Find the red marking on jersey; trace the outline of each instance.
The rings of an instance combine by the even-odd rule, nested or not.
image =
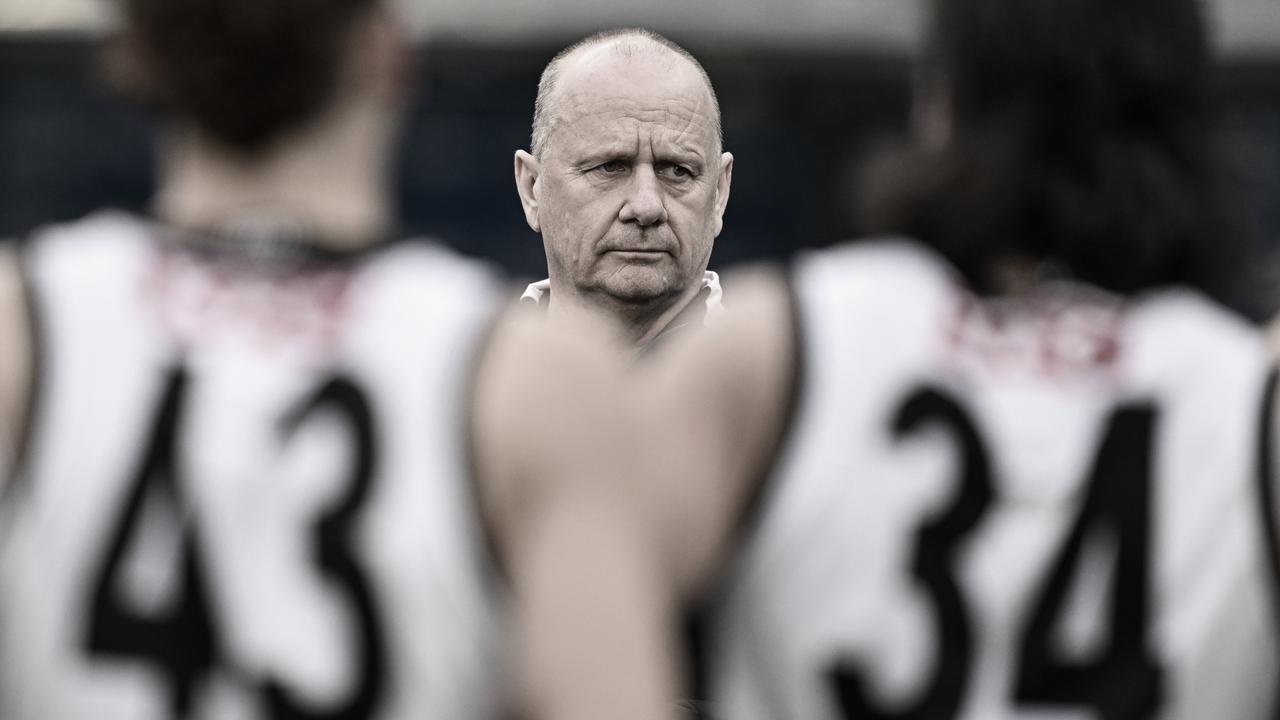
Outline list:
[[[1017,298],[982,299],[962,291],[957,293],[954,310],[942,329],[947,343],[957,360],[967,365],[976,364],[989,371],[1065,379],[1116,371],[1123,356],[1123,309],[1119,300],[1095,291],[1073,291],[1064,287]]]
[[[187,348],[213,343],[231,334],[267,350],[291,346],[308,346],[321,352],[335,343],[347,316],[351,273],[349,268],[286,270],[251,266],[237,258],[217,258],[175,246],[162,246],[152,256],[140,289],[143,301],[155,311],[160,324],[180,347]]]

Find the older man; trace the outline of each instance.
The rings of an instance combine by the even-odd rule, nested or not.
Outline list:
[[[517,187],[529,227],[543,236],[550,278],[530,286],[524,297],[545,306],[558,318],[587,313],[616,321],[624,339],[642,348],[682,326],[702,322],[719,311],[720,288],[716,274],[705,271],[729,196],[734,156],[722,150],[718,101],[705,70],[687,51],[661,36],[641,29],[605,31],[566,48],[549,63],[540,80],[534,115],[531,152],[516,151],[514,166]]]

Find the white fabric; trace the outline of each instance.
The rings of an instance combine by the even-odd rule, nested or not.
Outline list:
[[[1129,302],[1080,285],[1047,286],[1024,300],[981,301],[968,293],[935,256],[911,244],[887,241],[843,247],[802,257],[793,276],[802,320],[802,391],[790,440],[725,594],[714,652],[713,696],[732,720],[844,720],[832,671],[844,662],[874,704],[891,715],[925,696],[945,633],[957,638],[957,627],[937,628],[939,604],[915,565],[924,526],[956,508],[962,479],[960,430],[934,415],[918,427],[894,429],[911,397],[928,389],[951,399],[971,421],[989,462],[990,504],[940,557],[956,588],[973,645],[964,659],[964,686],[953,717],[959,720],[1085,720],[1102,717],[1088,702],[1038,703],[1016,699],[1022,648],[1049,574],[1082,510],[1110,414],[1125,405],[1149,403],[1154,412],[1148,545],[1149,605],[1147,628],[1131,628],[1163,674],[1157,718],[1168,720],[1257,720],[1275,689],[1277,654],[1269,571],[1255,482],[1257,427],[1266,363],[1259,333],[1188,289],[1154,293]],[[1115,562],[1116,528],[1096,520],[1086,530],[1080,564],[1070,570],[1063,608],[1053,619],[1053,649],[1062,665],[1086,666],[1106,653]],[[1123,446],[1124,457],[1143,457],[1144,448]],[[1085,683],[1106,694],[1101,677]]]
[[[706,311],[703,318],[704,324],[711,322],[720,314],[724,312],[722,301],[723,293],[718,273],[711,271],[704,271],[699,290],[710,290],[706,300]],[[520,299],[541,306],[544,301],[549,301],[551,287],[550,278],[529,284],[526,288]]]
[[[161,659],[128,649],[91,647],[100,579],[109,578],[107,598],[137,618],[159,621],[192,586],[182,574],[182,532],[191,533],[220,659],[192,685],[192,716],[212,720],[268,718],[265,684],[278,682],[297,703],[314,710],[333,710],[348,701],[361,669],[362,631],[354,586],[326,563],[317,532],[349,503],[347,530],[333,536],[364,578],[385,652],[382,690],[371,718],[492,718],[496,713],[500,633],[481,531],[473,510],[461,421],[474,349],[502,298],[501,285],[483,268],[432,245],[404,243],[317,273],[265,273],[157,242],[157,228],[124,214],[106,213],[45,232],[31,247],[31,279],[43,319],[41,389],[28,471],[18,480],[0,537],[0,716],[8,720],[169,719],[171,686]],[[139,518],[127,525],[123,514],[158,423],[160,396],[170,369],[182,364],[190,378],[174,431],[173,493],[155,492],[166,471],[156,470]],[[372,465],[364,498],[356,498],[360,412],[345,410],[352,391],[304,416],[307,400],[337,381],[354,388],[368,410]],[[114,578],[104,570],[109,546],[121,536],[128,542]],[[167,641],[190,654],[187,638],[170,636]]]

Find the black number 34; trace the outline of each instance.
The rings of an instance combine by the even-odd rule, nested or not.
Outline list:
[[[1138,720],[1155,716],[1161,698],[1161,672],[1146,644],[1149,609],[1149,523],[1152,438],[1156,412],[1149,404],[1118,407],[1112,414],[1093,466],[1083,507],[1035,597],[1022,635],[1013,700],[1023,706],[1065,706],[1089,708],[1102,720]],[[830,679],[841,714],[850,720],[945,720],[958,714],[971,670],[974,632],[967,607],[951,570],[960,541],[977,526],[993,500],[990,464],[979,435],[961,405],[938,390],[924,389],[909,397],[894,420],[894,435],[904,438],[933,423],[953,435],[962,458],[956,502],[928,521],[917,533],[912,571],[933,602],[939,650],[932,674],[919,697],[890,710],[873,701],[855,663],[841,660],[830,670]],[[1099,656],[1085,661],[1062,658],[1051,641],[1056,619],[1060,616],[1071,576],[1077,571],[1086,538],[1091,533],[1113,537],[1118,548],[1108,610],[1111,635]]]
[[[169,712],[175,720],[191,716],[198,686],[217,667],[228,663],[208,591],[197,525],[186,521],[180,541],[180,582],[175,597],[165,611],[147,615],[123,604],[117,591],[125,553],[137,532],[148,493],[161,493],[176,507],[183,507],[175,451],[190,380],[181,368],[170,373],[151,437],[109,541],[102,565],[92,579],[85,649],[93,656],[129,659],[152,663],[166,682]],[[342,415],[353,435],[356,457],[342,497],[318,518],[311,527],[312,557],[331,584],[345,593],[355,630],[356,675],[349,696],[325,710],[299,704],[282,684],[271,678],[259,678],[257,690],[271,717],[283,720],[358,719],[372,717],[383,693],[386,657],[384,633],[375,610],[369,579],[350,553],[352,524],[369,492],[376,462],[371,413],[364,395],[351,381],[335,376],[279,421],[281,441],[286,442],[312,414],[328,410]]]

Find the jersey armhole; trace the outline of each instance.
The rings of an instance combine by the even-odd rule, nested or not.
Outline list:
[[[807,381],[805,344],[806,332],[796,285],[794,261],[787,265],[783,277],[785,285],[790,323],[791,361],[789,377],[786,381],[783,415],[769,449],[755,475],[727,540],[727,548],[741,548],[756,534],[773,496],[777,494],[778,472],[783,460],[788,454],[794,442],[794,434]]]
[[[509,587],[509,579],[505,562],[484,502],[481,489],[475,430],[475,402],[482,360],[488,351],[498,327],[505,315],[506,305],[499,304],[472,341],[469,354],[470,366],[460,386],[459,416],[463,426],[460,434],[462,446],[460,450],[463,464],[460,480],[464,486],[462,490],[471,516],[474,520],[475,535],[479,546],[476,550],[481,569],[481,579],[490,590],[502,589],[504,595]]]
[[[712,607],[716,596],[723,588],[737,561],[745,552],[745,548],[756,534],[776,490],[778,470],[793,443],[794,427],[800,411],[806,376],[805,330],[796,287],[794,260],[782,272],[786,290],[791,340],[791,367],[787,384],[783,415],[769,449],[750,482],[750,487],[725,540],[717,568],[702,592],[686,602],[681,620],[689,698],[686,708],[694,719],[712,716],[702,711],[711,698],[711,661],[713,650]]]
[[[806,332],[796,286],[794,259],[785,266],[782,276],[786,292],[791,340],[791,368],[786,383],[783,415],[772,439],[771,446],[763,456],[759,467],[754,470],[736,517],[732,519],[722,545],[714,571],[693,603],[698,606],[706,605],[724,585],[727,578],[756,535],[771,504],[778,491],[780,466],[794,444],[795,427],[800,413],[807,381],[805,344]]]
[[[43,402],[44,362],[47,351],[43,314],[40,306],[30,265],[30,243],[24,240],[18,242],[15,254],[17,261],[17,274],[26,322],[24,328],[28,360],[23,406],[18,416],[17,431],[8,470],[0,480],[0,506],[4,505],[7,499],[29,475],[35,424]]]
[[[1276,414],[1280,409],[1277,405],[1277,391],[1280,386],[1280,368],[1272,367],[1267,376],[1260,409],[1259,435],[1257,441],[1257,464],[1256,471],[1257,493],[1256,501],[1260,514],[1263,541],[1266,546],[1264,551],[1267,567],[1265,573],[1271,598],[1271,614],[1274,634],[1280,634],[1280,517],[1280,508],[1277,504],[1277,483],[1280,479],[1280,470],[1276,465],[1276,444],[1280,439],[1276,434]],[[1269,717],[1280,718],[1280,693],[1273,689]]]

